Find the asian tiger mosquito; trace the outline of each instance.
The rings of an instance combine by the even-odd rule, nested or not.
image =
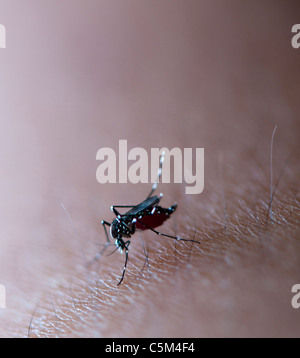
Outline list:
[[[152,196],[158,185],[162,172],[162,167],[164,159],[164,153],[162,153],[160,160],[157,181],[154,183],[150,192],[146,199],[137,205],[117,205],[111,206],[111,210],[117,217],[110,223],[104,220],[102,222],[107,241],[103,249],[95,258],[102,255],[107,246],[111,244],[106,226],[110,227],[110,237],[115,240],[115,244],[121,253],[125,252],[125,260],[122,275],[117,286],[120,285],[124,278],[127,265],[130,240],[124,240],[124,238],[129,239],[138,230],[149,230],[155,233],[155,234],[181,241],[196,243],[201,244],[197,241],[192,239],[186,239],[175,236],[164,234],[154,229],[161,225],[162,225],[164,221],[168,219],[177,207],[176,203],[168,208],[164,208],[158,205],[163,194]],[[131,208],[125,213],[121,215],[116,208]]]

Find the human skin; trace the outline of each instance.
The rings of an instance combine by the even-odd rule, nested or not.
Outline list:
[[[7,48],[0,52],[1,136],[1,220],[0,283],[6,287],[6,308],[0,310],[0,337],[115,337],[300,336],[299,312],[291,306],[291,287],[300,281],[299,178],[300,122],[299,103],[300,78],[299,69],[300,51],[291,46],[291,26],[298,22],[299,5],[292,1],[99,1],[50,1],[46,4],[31,0],[24,4],[11,0],[1,2],[1,19],[7,30]],[[118,150],[119,139],[127,139],[129,148],[205,148],[205,181],[203,194],[185,195],[185,184],[161,184],[156,191],[165,194],[160,205],[167,207],[177,201],[178,209],[159,230],[164,233],[197,240],[201,245],[193,245],[157,236],[149,232],[136,233],[131,240],[128,266],[123,283],[117,287],[124,264],[124,257],[117,252],[87,265],[107,241],[100,220],[112,221],[114,217],[109,206],[136,204],[144,200],[151,188],[151,184],[99,184],[96,179],[98,148],[109,147]],[[271,139],[275,126],[272,169],[270,165]],[[269,211],[270,194],[275,190],[271,207]]]

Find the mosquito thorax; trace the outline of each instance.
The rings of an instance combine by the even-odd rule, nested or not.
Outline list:
[[[110,229],[110,233],[112,238],[118,239],[124,237],[131,237],[132,232],[129,226],[124,225],[119,219],[120,218],[116,218],[112,223]]]

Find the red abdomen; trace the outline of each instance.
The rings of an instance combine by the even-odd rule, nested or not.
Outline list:
[[[135,225],[137,230],[147,230],[149,227],[153,229],[162,225],[170,216],[175,210],[177,206],[176,204],[175,204],[168,209],[165,209],[158,206],[155,209],[153,213],[148,215],[144,215],[142,218],[138,219],[137,220]]]

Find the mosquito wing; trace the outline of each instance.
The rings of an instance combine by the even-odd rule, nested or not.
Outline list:
[[[146,210],[155,206],[159,203],[160,200],[161,199],[156,196],[154,196],[144,200],[144,201],[139,204],[135,206],[127,212],[126,213],[122,215],[122,219],[126,222],[126,219],[132,219],[136,216],[140,216],[138,215],[145,210]]]

